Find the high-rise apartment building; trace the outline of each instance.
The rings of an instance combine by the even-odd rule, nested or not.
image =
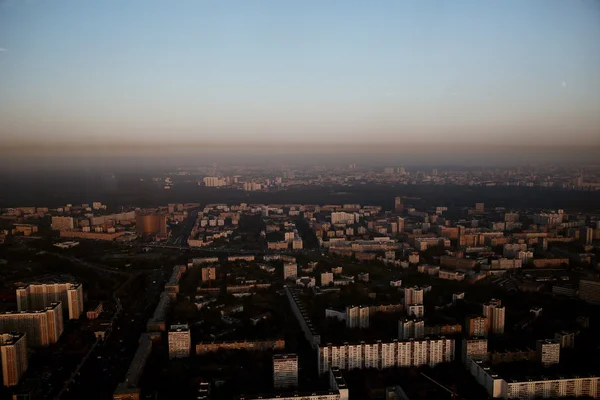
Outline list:
[[[497,299],[492,299],[487,303],[483,305],[483,315],[488,318],[489,324],[489,332],[498,335],[504,333],[505,317],[505,308],[501,305],[501,301]]]
[[[346,308],[346,326],[349,328],[355,328],[364,329],[369,327],[369,306],[350,306]]]
[[[380,369],[417,366],[425,365],[434,366],[440,363],[450,362],[454,360],[455,341],[443,337],[429,339],[401,341],[366,343],[335,345],[330,344],[318,346],[318,370],[321,375],[326,373],[332,367],[343,369],[362,369],[373,368]]]
[[[216,268],[214,267],[203,267],[201,270],[201,278],[203,282],[212,281],[212,280],[216,280]]]
[[[64,311],[68,311],[69,319],[78,319],[83,312],[83,288],[81,284],[77,283],[52,283],[50,284],[31,284],[24,287],[20,287],[16,290],[17,304],[18,311],[33,311],[43,309],[52,303],[61,302]]]
[[[398,233],[403,233],[404,231],[405,226],[405,222],[404,218],[398,217],[397,222],[397,229]]]
[[[276,389],[287,388],[296,388],[298,385],[298,358],[296,354],[275,354],[273,357],[273,376],[274,386]]]
[[[186,324],[178,324],[176,325],[171,325],[168,334],[169,359],[180,358],[186,358],[190,356],[191,346],[191,336],[189,326]]]
[[[27,348],[26,333],[14,332],[12,333],[4,333],[0,334],[0,351],[2,367],[3,380],[4,386],[9,387],[18,385],[20,379],[27,369],[28,365],[27,352]]]
[[[466,317],[465,329],[466,333],[467,333],[468,337],[487,337],[489,329],[489,318],[485,317],[476,316]]]
[[[394,211],[397,212],[402,212],[404,211],[404,207],[402,203],[402,200],[400,196],[396,196],[398,197],[395,197],[394,207]]]
[[[418,339],[422,339],[425,334],[425,325],[423,319],[415,318],[406,318],[399,321],[398,326],[398,340]]]
[[[51,303],[46,309],[34,311],[8,312],[0,313],[0,332],[5,332],[18,331],[27,334],[27,342],[29,346],[46,346],[57,342],[63,332],[63,314],[61,302]]]
[[[481,338],[473,337],[463,339],[462,346],[462,361],[470,370],[470,365],[473,360],[487,360],[488,356],[488,342],[486,338]]]
[[[475,206],[475,210],[480,213],[483,212],[484,212],[484,203],[476,203]]]
[[[297,276],[297,264],[295,263],[284,263],[283,268],[283,279],[285,280],[289,278],[290,279],[294,278],[294,280]]]
[[[419,304],[423,304],[424,300],[424,289],[416,286],[414,287],[408,287],[404,288],[404,306],[407,307],[410,305]]]
[[[555,340],[548,339],[546,340],[538,340],[536,343],[536,348],[538,359],[544,367],[547,367],[559,363],[560,359],[560,353],[561,345],[559,341]]]
[[[74,219],[72,217],[60,216],[53,216],[51,222],[51,226],[52,230],[56,230],[60,231],[65,230],[70,230],[74,229],[75,225]]]
[[[579,298],[584,301],[594,304],[600,304],[600,281],[596,279],[588,278],[586,279],[581,279],[579,286]]]

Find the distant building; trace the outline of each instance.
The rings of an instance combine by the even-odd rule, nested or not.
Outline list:
[[[51,222],[51,226],[52,230],[59,230],[57,231],[66,230],[70,230],[74,229],[75,225],[73,217],[59,216],[53,216]]]
[[[297,264],[295,263],[284,263],[283,268],[283,278],[284,280],[291,279],[295,279],[297,276]]]
[[[402,200],[400,196],[396,196],[398,197],[395,197],[394,207],[394,211],[397,212],[402,212],[404,211],[404,207],[402,203]]]
[[[563,348],[568,348],[566,347],[573,348],[575,345],[575,333],[573,332],[561,331],[562,332],[555,333],[555,335],[554,339],[560,343],[562,349]]]
[[[600,304],[600,282],[596,279],[591,279],[581,279],[579,287],[579,298],[584,301],[594,304]]]
[[[171,325],[168,333],[169,359],[180,358],[186,358],[190,356],[191,348],[191,336],[189,326],[186,324],[180,324],[176,325]]]
[[[276,389],[287,388],[296,388],[298,385],[298,358],[296,354],[275,354],[273,357],[273,376],[274,386]]]
[[[466,323],[465,329],[468,337],[487,337],[489,328],[489,319],[486,317],[476,316],[466,317]]]
[[[136,214],[136,231],[138,235],[161,234],[167,234],[166,215],[162,214]]]
[[[201,278],[203,282],[212,281],[212,280],[216,280],[216,268],[214,267],[203,267],[201,270]]]
[[[320,375],[327,373],[332,366],[341,369],[363,369],[374,368],[379,369],[403,367],[411,367],[425,365],[434,366],[440,363],[450,362],[454,360],[455,340],[443,337],[418,340],[408,340],[402,341],[394,340],[389,342],[349,343],[338,345],[327,344],[318,346],[318,370]]]
[[[453,304],[457,304],[460,300],[461,301],[465,299],[465,293],[463,292],[452,293],[452,302]]]
[[[57,342],[64,330],[62,305],[59,301],[58,303],[52,303],[44,309],[35,311],[8,312],[0,313],[0,332],[7,332],[18,331],[27,334],[27,342],[29,346],[46,346]]]
[[[0,334],[0,348],[2,368],[3,380],[4,386],[9,387],[18,385],[20,379],[27,369],[28,365],[27,352],[27,347],[26,334],[15,332],[13,333],[4,333]]]
[[[561,346],[560,342],[556,340],[538,340],[536,343],[536,348],[538,359],[544,367],[547,367],[559,363],[560,359],[560,352]]]
[[[327,286],[331,283],[333,282],[334,278],[333,273],[329,272],[324,272],[326,273],[321,273],[321,286]]]
[[[479,213],[483,213],[485,208],[484,205],[484,203],[476,203],[475,206],[475,211],[477,211]]]

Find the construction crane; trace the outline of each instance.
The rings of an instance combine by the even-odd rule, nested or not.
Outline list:
[[[451,390],[425,374],[426,373],[421,373],[421,375],[438,386],[443,389],[451,395],[451,399],[454,400],[464,400],[464,398],[460,396],[455,392]]]

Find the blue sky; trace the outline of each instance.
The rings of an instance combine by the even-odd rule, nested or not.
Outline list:
[[[435,142],[600,143],[600,3],[596,0],[456,0],[452,1],[252,0],[5,0],[0,3],[0,134],[5,142],[19,139],[96,141],[129,140],[237,142],[258,141]]]

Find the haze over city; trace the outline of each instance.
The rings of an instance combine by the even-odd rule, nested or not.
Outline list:
[[[481,154],[512,154],[504,160],[531,153],[591,160],[600,146],[600,3],[591,0],[563,1],[442,2],[276,1],[147,1],[108,2],[6,0],[0,3],[0,130],[4,157],[68,155],[78,154],[89,156],[201,153],[292,154],[416,154],[433,159],[445,149],[450,157]]]

